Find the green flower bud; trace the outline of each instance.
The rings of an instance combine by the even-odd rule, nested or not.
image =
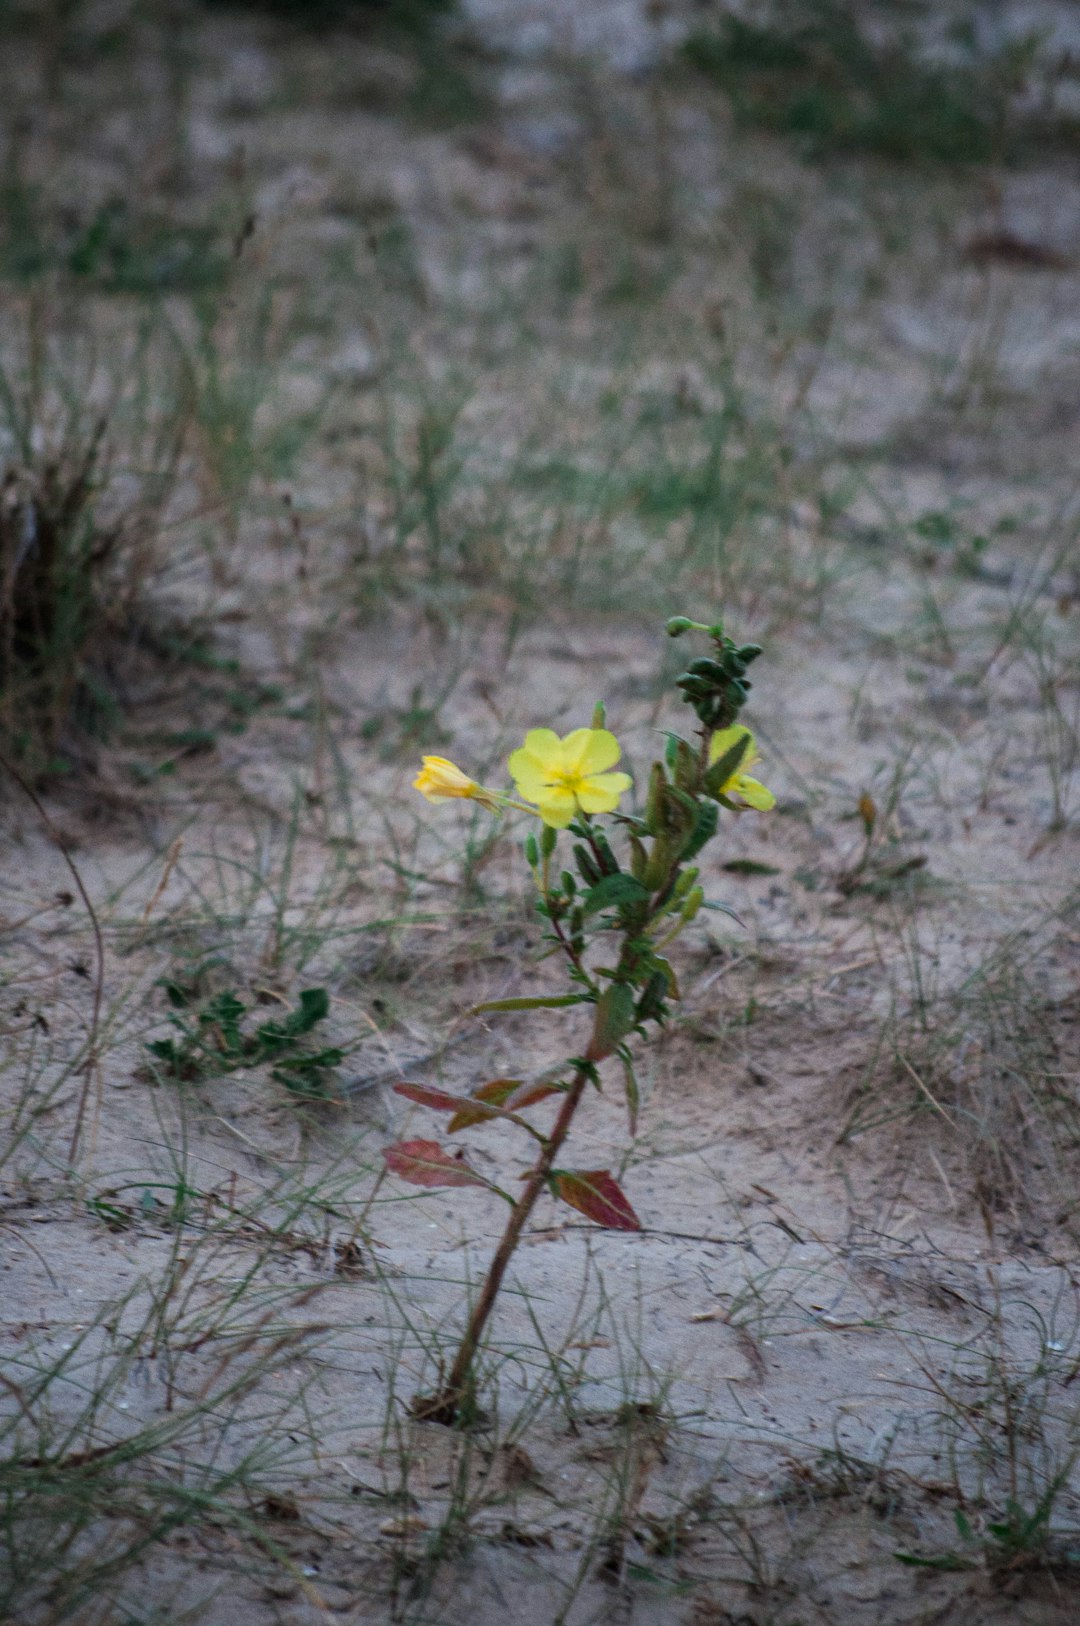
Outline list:
[[[678,899],[684,897],[693,886],[700,871],[697,867],[688,867],[681,872],[675,884],[674,895]]]
[[[723,682],[728,675],[727,662],[721,662],[711,657],[700,657],[689,663],[687,670],[689,674],[705,679],[714,684]]]
[[[651,770],[645,810],[645,821],[650,834],[655,836],[660,835],[663,829],[663,818],[664,798],[667,785],[667,779],[662,764],[655,762]]]
[[[685,923],[692,921],[700,909],[704,901],[704,889],[700,886],[695,886],[690,892],[683,906],[680,919]]]
[[[554,827],[545,825],[540,838],[540,850],[544,857],[550,857],[554,852],[557,844],[558,832]]]
[[[524,853],[527,862],[533,870],[539,866],[539,850],[537,841],[534,835],[530,833],[526,838],[524,844]]]
[[[684,616],[677,616],[668,620],[666,624],[666,633],[673,638],[680,636],[687,631],[695,629],[700,625]]]
[[[652,851],[648,858],[642,882],[650,892],[658,890],[666,881],[673,859],[673,851],[671,842],[667,837],[661,836],[654,843]]]
[[[696,798],[673,786],[669,786],[666,791],[664,809],[665,829],[684,838],[693,830],[697,822],[698,812],[698,804]]]
[[[698,776],[698,756],[687,743],[681,739],[677,741],[674,769],[675,782],[679,789],[690,792],[696,787]]]

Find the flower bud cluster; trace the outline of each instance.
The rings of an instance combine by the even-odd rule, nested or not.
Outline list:
[[[752,686],[746,675],[750,665],[762,652],[761,646],[753,643],[738,645],[725,635],[721,622],[708,627],[683,618],[673,618],[666,627],[670,635],[677,636],[690,629],[706,631],[714,643],[714,655],[695,658],[675,681],[685,703],[693,707],[703,727],[716,730],[729,727],[746,701]]]

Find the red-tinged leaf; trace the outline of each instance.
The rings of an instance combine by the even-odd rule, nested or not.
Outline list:
[[[547,1083],[530,1084],[514,1079],[495,1079],[477,1088],[466,1104],[461,1104],[448,1126],[448,1132],[453,1133],[481,1122],[512,1115],[520,1110],[561,1091],[558,1086]]]
[[[448,1126],[448,1132],[452,1133],[501,1116],[504,1104],[522,1084],[522,1080],[510,1079],[495,1079],[482,1085],[474,1091],[470,1097],[460,1102],[458,1108]]]
[[[462,1160],[448,1153],[436,1142],[424,1139],[415,1139],[398,1143],[384,1149],[383,1155],[389,1170],[405,1180],[418,1185],[429,1187],[446,1186],[455,1187],[476,1186],[488,1188],[490,1183],[473,1170]]]
[[[560,1085],[545,1082],[524,1085],[505,1102],[503,1106],[516,1112],[553,1096],[565,1093]]]
[[[393,1086],[394,1092],[422,1105],[438,1111],[456,1111],[464,1099],[437,1088],[406,1082],[402,1082]]]
[[[552,1178],[552,1187],[556,1196],[602,1227],[620,1230],[636,1231],[641,1229],[640,1223],[624,1193],[608,1170],[594,1171],[557,1171]]]

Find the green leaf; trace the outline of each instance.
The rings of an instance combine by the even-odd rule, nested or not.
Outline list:
[[[725,872],[743,876],[774,876],[782,872],[777,867],[749,859],[735,859],[724,863],[721,867]]]
[[[300,992],[298,1005],[281,1020],[265,1022],[257,1030],[257,1040],[263,1046],[271,1049],[278,1048],[292,1040],[310,1032],[329,1012],[329,996],[325,988],[306,989]]]
[[[695,826],[681,855],[682,861],[688,861],[697,855],[715,834],[718,823],[719,809],[716,801],[704,801],[698,802]]]
[[[271,1070],[271,1076],[293,1093],[310,1098],[326,1100],[332,1097],[332,1090],[324,1075],[330,1069],[339,1065],[344,1058],[341,1049],[331,1048],[310,1056],[299,1056],[285,1060]]]
[[[745,733],[708,769],[705,778],[705,789],[708,796],[716,797],[734,774],[738,771],[750,745],[750,733]]]
[[[621,1041],[635,1024],[635,1001],[633,989],[626,984],[613,983],[603,993],[597,1003],[594,1031],[586,1053],[587,1059],[595,1063],[611,1055]]]
[[[588,997],[582,994],[569,994],[546,996],[521,996],[483,1002],[471,1008],[470,1014],[478,1014],[486,1012],[495,1012],[567,1007],[583,1002]]]
[[[701,907],[707,910],[723,913],[737,922],[742,927],[744,924],[734,908],[726,903],[706,900],[702,903]]]
[[[681,993],[674,968],[666,957],[652,954],[650,961],[653,968],[661,971],[666,979],[668,996],[675,1000],[681,1000]]]
[[[956,1554],[944,1554],[926,1557],[897,1550],[892,1554],[898,1561],[908,1566],[948,1572],[969,1570],[975,1567],[974,1562]]]
[[[588,916],[608,907],[630,908],[643,903],[648,899],[649,894],[645,886],[630,875],[620,873],[604,877],[586,891],[582,901],[584,914]]]
[[[664,1002],[668,992],[668,980],[663,970],[656,968],[649,977],[644,990],[636,1005],[635,1021],[641,1023],[651,1020],[661,1021],[666,1013]]]
[[[329,994],[324,987],[309,989],[300,991],[298,1009],[291,1014],[286,1023],[290,1034],[297,1035],[309,1032],[317,1023],[328,1015],[330,1004]]]

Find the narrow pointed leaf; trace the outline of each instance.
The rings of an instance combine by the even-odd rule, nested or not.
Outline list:
[[[694,829],[681,854],[681,862],[687,862],[696,856],[712,838],[715,834],[718,826],[719,807],[716,801],[703,800],[698,803],[696,819]]]
[[[577,994],[552,996],[525,996],[513,997],[484,1002],[472,1007],[472,1014],[494,1012],[566,1007],[581,1003],[584,996]]]
[[[735,909],[724,902],[705,900],[700,907],[704,909],[725,914],[737,922],[740,926],[744,924]]]
[[[415,1139],[397,1143],[384,1149],[383,1155],[389,1170],[408,1182],[427,1187],[449,1186],[453,1187],[476,1186],[488,1189],[490,1183],[461,1160],[449,1154],[436,1142],[424,1139]]]
[[[743,735],[720,757],[711,765],[706,774],[704,782],[706,793],[716,798],[731,778],[738,770],[749,748],[750,742],[750,734]]]
[[[665,956],[653,955],[653,964],[662,971],[666,979],[669,997],[675,1000],[681,1000],[681,994],[675,971],[669,960]]]
[[[608,1170],[593,1171],[557,1171],[552,1178],[552,1188],[556,1196],[600,1226],[611,1229],[634,1231],[642,1229],[640,1223],[624,1193]]]

